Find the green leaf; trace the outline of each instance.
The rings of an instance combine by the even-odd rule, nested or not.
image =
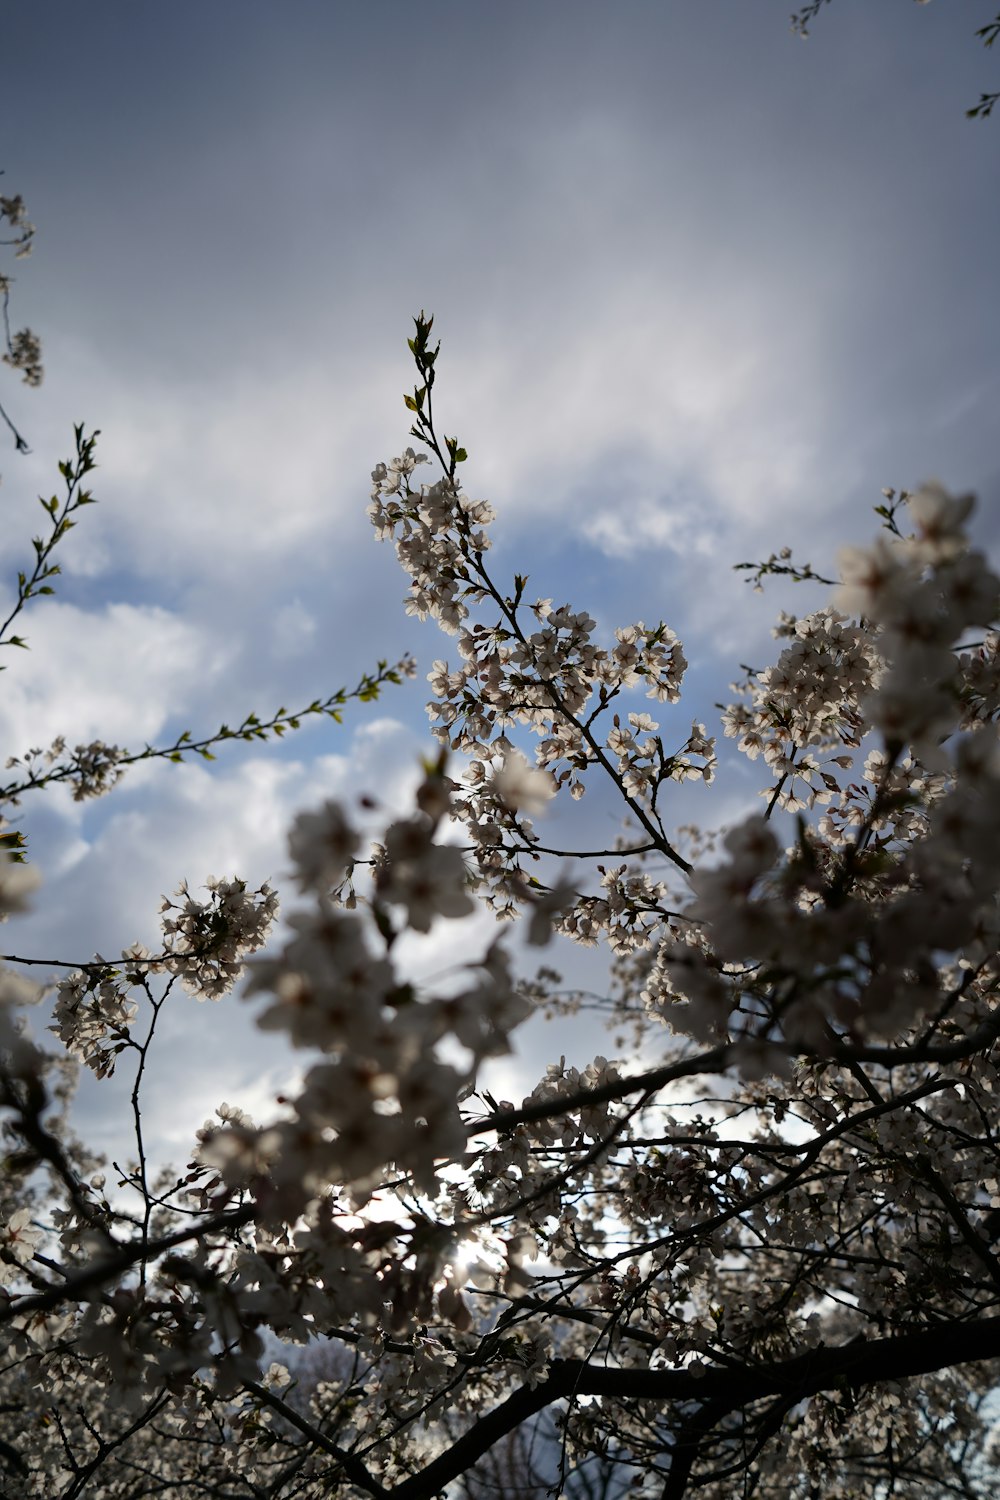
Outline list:
[[[25,861],[23,852],[27,847],[25,835],[19,830],[11,830],[0,834],[0,848],[5,849],[13,862],[24,863]]]

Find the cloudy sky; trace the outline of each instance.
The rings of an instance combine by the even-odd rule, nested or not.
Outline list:
[[[996,82],[996,62],[972,37],[996,2],[832,0],[805,43],[790,35],[787,0],[512,0],[501,7],[472,0],[287,0],[180,0],[170,5],[13,0],[4,17],[3,191],[23,193],[39,232],[33,257],[17,264],[12,319],[42,336],[47,378],[36,393],[5,379],[1,399],[33,446],[29,458],[3,451],[2,604],[79,421],[101,429],[97,499],[65,547],[59,592],[24,621],[32,652],[10,663],[0,700],[5,755],[65,737],[139,747],[328,694],[383,658],[417,655],[419,679],[336,725],[312,725],[277,750],[226,751],[212,767],[142,767],[107,801],[77,806],[60,792],[24,805],[22,821],[47,884],[35,914],[6,928],[5,950],[71,960],[155,937],[159,895],[211,873],[283,881],[285,828],[296,809],[366,790],[402,807],[427,741],[424,674],[450,644],[403,614],[404,578],[365,520],[370,468],[409,442],[401,392],[413,384],[405,342],[420,307],[434,313],[441,340],[437,411],[469,450],[465,486],[496,504],[497,569],[531,573],[529,591],[590,610],[605,632],[639,618],[671,624],[692,663],[688,694],[665,730],[712,718],[740,662],[768,660],[771,624],[788,593],[755,596],[730,568],[787,542],[829,571],[839,543],[867,538],[880,488],[934,477],[979,493],[981,536],[995,536],[1000,483],[996,247],[1000,239],[1000,121],[968,122],[963,111]],[[239,1003],[200,1007],[177,998],[149,1095],[154,1130],[178,1152],[222,1097],[263,1108],[287,1064],[254,1034]],[[755,805],[755,768],[729,762],[712,796],[678,802],[678,817],[716,825]],[[590,1036],[558,1044],[581,1067],[595,1052]],[[611,807],[594,798],[588,815],[612,832]]]

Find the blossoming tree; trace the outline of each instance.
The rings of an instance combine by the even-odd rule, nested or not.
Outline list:
[[[989,1396],[1000,1381],[1000,1149],[996,1126],[1000,1050],[1000,647],[997,578],[968,538],[973,502],[936,486],[884,497],[875,542],[843,552],[839,584],[776,554],[757,573],[788,572],[818,591],[814,611],[779,622],[777,662],[737,683],[722,727],[760,767],[761,810],[712,840],[671,828],[671,784],[715,779],[715,742],[704,724],[677,729],[686,658],[668,624],[626,623],[605,641],[584,609],[530,596],[525,574],[504,582],[489,567],[491,506],[467,495],[458,477],[467,453],[434,419],[437,347],[422,313],[410,344],[418,381],[407,401],[418,447],[374,468],[370,517],[409,575],[408,611],[439,623],[458,651],[430,672],[435,740],[413,807],[371,840],[357,810],[332,803],[297,818],[288,844],[297,879],[284,941],[262,954],[277,896],[233,878],[164,902],[162,947],[84,963],[55,983],[51,1039],[44,1047],[18,1017],[30,986],[14,968],[4,972],[0,1009],[6,1171],[0,1191],[0,1463],[10,1497],[184,1495],[425,1500],[449,1492],[483,1495],[492,1474],[524,1493],[732,1497],[986,1496],[995,1490]],[[142,1081],[160,1010],[192,995],[226,1004],[241,975],[259,1026],[282,1033],[302,1055],[301,1082],[259,1123],[233,1103],[193,1134],[189,1162],[154,1172],[142,1131]],[[536,1011],[572,1016],[582,1004],[544,970],[530,982],[514,967],[512,937],[542,949],[554,931],[609,955],[606,1020],[634,1040],[628,1057],[550,1064],[521,1102],[494,1099],[483,1070]],[[101,1076],[129,1068],[131,1165],[116,1175],[72,1134],[67,1111],[74,1062]],[[619,800],[623,831],[610,849],[547,842],[539,815],[601,784]],[[22,764],[8,799],[63,773],[85,794],[107,789],[124,753],[62,747]],[[438,986],[418,983],[399,958],[401,938],[451,924],[465,968]],[[29,900],[30,866],[7,866],[0,894],[8,912]],[[463,920],[485,907],[498,919],[494,940],[476,947]]]

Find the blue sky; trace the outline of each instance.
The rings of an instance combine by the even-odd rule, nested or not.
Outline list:
[[[212,873],[282,880],[285,829],[295,809],[365,789],[402,804],[426,739],[424,672],[454,645],[403,615],[404,581],[389,547],[375,545],[365,517],[370,468],[409,442],[401,392],[412,383],[405,343],[416,310],[433,311],[442,341],[437,410],[469,450],[466,487],[496,504],[497,568],[531,572],[531,591],[590,610],[602,627],[663,618],[679,633],[692,666],[687,697],[663,725],[682,739],[692,717],[709,719],[741,661],[766,662],[779,606],[808,607],[803,594],[752,595],[730,568],[787,542],[829,570],[840,542],[866,539],[882,485],[913,486],[929,476],[980,494],[980,535],[995,539],[999,489],[996,246],[1000,238],[1000,122],[967,122],[963,110],[994,84],[996,62],[973,41],[996,1],[833,0],[804,44],[789,33],[787,0],[457,3],[218,0],[210,6],[13,2],[4,16],[3,190],[23,193],[39,232],[34,256],[18,265],[12,316],[42,335],[47,379],[38,393],[4,383],[3,401],[33,444],[30,458],[3,453],[1,577],[15,573],[77,421],[101,428],[98,500],[66,547],[58,596],[25,621],[32,652],[4,674],[0,722],[7,754],[65,735],[138,745],[330,693],[382,657],[417,654],[419,680],[334,727],[311,727],[277,752],[233,751],[210,768],[142,768],[107,802],[76,807],[60,793],[23,810],[46,888],[35,915],[6,929],[9,950],[81,959],[154,934],[159,894]],[[157,1130],[180,1141],[222,1097],[263,1102],[282,1068],[238,1008],[178,1005],[150,1100]],[[713,797],[678,799],[678,821],[724,822],[755,802],[754,767],[730,765]],[[586,817],[611,830],[611,804],[593,798]]]

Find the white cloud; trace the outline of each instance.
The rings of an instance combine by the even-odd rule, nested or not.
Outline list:
[[[271,655],[278,660],[286,659],[300,652],[315,636],[317,628],[317,618],[297,598],[278,608],[271,626]]]
[[[707,526],[703,507],[700,514],[690,509],[682,509],[669,497],[664,497],[660,502],[646,498],[628,499],[616,506],[600,510],[584,521],[583,536],[608,556],[626,559],[651,549],[670,552],[681,557],[710,557],[717,551],[719,526]]]
[[[198,625],[156,605],[107,604],[94,611],[53,599],[30,606],[22,627],[31,651],[8,657],[0,709],[0,742],[19,753],[32,746],[46,747],[57,735],[64,734],[71,745],[98,737],[137,749],[157,734],[171,711],[183,708],[196,674],[201,684],[218,678],[230,659],[231,647]]]
[[[108,368],[68,341],[61,353],[60,396],[86,384],[103,429],[97,446],[101,472],[92,483],[101,503],[72,542],[75,571],[93,576],[113,565],[191,586],[203,577],[228,590],[248,587],[247,567],[266,573],[295,553],[370,539],[363,523],[369,471],[380,456],[379,439],[386,411],[396,412],[402,365],[356,351],[325,363],[251,369],[236,365],[214,369],[202,379],[179,382]]]

